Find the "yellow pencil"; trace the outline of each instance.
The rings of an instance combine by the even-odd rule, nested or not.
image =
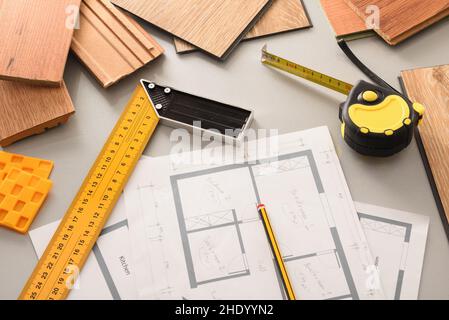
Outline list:
[[[277,242],[266,210],[265,205],[261,204],[257,206],[257,208],[259,213],[262,219],[265,230],[269,239],[270,245],[278,267],[281,274],[283,283],[288,296],[288,300],[296,300],[295,294],[288,275],[279,247]]]

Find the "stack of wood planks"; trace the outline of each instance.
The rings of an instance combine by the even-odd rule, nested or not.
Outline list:
[[[81,0],[62,0],[58,1],[38,0],[0,0],[0,80],[0,125],[0,145],[5,146],[31,135],[40,133],[46,129],[67,121],[70,116],[75,112],[63,80],[63,74],[74,28],[68,28],[66,9],[72,6],[79,6]]]
[[[164,51],[155,40],[134,21],[116,8],[107,0],[35,0],[0,0],[0,146],[5,146],[32,135],[44,132],[45,130],[66,122],[75,110],[64,82],[63,75],[70,47],[104,87],[107,87],[161,55]]]
[[[447,124],[449,123],[449,64],[440,66],[403,71],[401,77],[405,92],[412,101],[416,101],[422,103],[426,108],[426,113],[417,133],[417,140],[431,184],[446,230],[449,238],[449,166],[446,159],[449,152],[449,128]]]
[[[301,0],[153,0],[0,0],[0,146],[5,146],[32,135],[66,122],[76,112],[63,79],[64,70],[70,48],[103,87],[107,88],[162,55],[164,50],[144,29],[124,11],[129,12],[174,35],[177,53],[186,53],[199,49],[219,59],[225,59],[240,41],[310,27],[311,23]],[[120,10],[114,4],[124,9]]]
[[[247,0],[243,1],[227,0],[122,0],[111,0],[114,4],[136,15],[157,27],[173,35],[177,53],[185,53],[200,50],[221,60],[226,59],[240,41],[310,27],[311,25],[304,6],[301,0]]]
[[[311,23],[309,19],[303,3],[299,0],[274,0],[271,6],[255,25],[246,35],[243,40],[249,40],[290,31],[311,27]],[[186,53],[196,51],[197,48],[185,41],[175,37],[174,40],[177,53]]]
[[[321,0],[322,6],[337,37],[342,37],[347,39],[351,39],[370,34],[369,31],[372,29],[377,33],[390,45],[396,45],[409,38],[420,31],[443,19],[449,15],[449,0],[338,0]]]

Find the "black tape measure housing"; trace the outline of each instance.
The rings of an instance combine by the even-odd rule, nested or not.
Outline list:
[[[356,151],[364,155],[378,157],[389,157],[401,151],[409,146],[412,140],[416,126],[417,126],[422,116],[414,110],[413,103],[403,96],[392,90],[369,83],[365,81],[360,81],[352,90],[349,95],[347,101],[340,106],[340,119],[342,123],[342,134],[348,145]],[[362,110],[364,105],[366,114],[378,112],[382,115],[385,114],[385,118],[380,117],[378,123],[375,124],[376,130],[372,130],[369,126],[365,127],[360,125],[363,119],[355,119],[355,111],[350,109],[358,106]],[[385,112],[381,106],[386,99],[394,99],[395,105],[389,104],[384,106],[384,108],[398,108],[397,114],[393,114],[398,119],[385,119],[391,116],[392,112]],[[402,122],[400,127],[394,128],[388,127],[389,123],[398,123]],[[407,112],[404,106],[408,109],[408,116],[404,116]],[[378,132],[380,128],[384,128],[383,132]],[[399,109],[401,104],[403,110]]]

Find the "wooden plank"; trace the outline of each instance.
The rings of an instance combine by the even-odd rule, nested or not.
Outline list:
[[[44,132],[45,130],[66,122],[75,111],[64,82],[61,87],[46,87],[13,81],[8,81],[0,80],[0,146],[4,147],[29,136]]]
[[[79,6],[81,0],[0,0],[0,79],[15,80],[58,86],[62,83],[64,70],[73,33],[73,26],[70,25],[72,11],[70,6]]]
[[[406,92],[412,101],[417,101],[426,106],[426,113],[422,123],[419,128],[419,134],[417,140],[420,145],[423,157],[434,192],[441,214],[445,228],[449,237],[449,133],[449,65],[405,71],[401,73],[403,84]]]
[[[216,57],[222,59],[226,58],[232,50],[252,27],[271,4],[272,0],[247,0],[243,1],[229,0],[150,0],[112,0],[113,3],[183,40]]]
[[[73,52],[77,55],[82,62],[91,72],[103,87],[108,87],[140,68],[161,55],[164,50],[142,27],[132,19],[111,4],[109,0],[83,0],[80,9],[80,29],[76,30],[74,34],[71,47]]]
[[[344,0],[364,21],[371,14],[366,10],[368,6],[377,6],[380,11],[380,20],[379,29],[374,30],[387,42],[392,45],[396,45],[420,31],[439,21],[443,18],[449,15],[449,0],[357,0]]]
[[[310,27],[312,26],[305,8],[301,0],[274,0],[272,5],[245,37],[244,40],[249,40],[267,36]],[[175,47],[178,54],[192,52],[197,50],[194,46],[178,38],[174,38]]]
[[[334,31],[337,38],[357,38],[371,35],[372,29],[367,28],[366,23],[346,4],[344,0],[321,0],[321,5],[327,17],[330,24]]]

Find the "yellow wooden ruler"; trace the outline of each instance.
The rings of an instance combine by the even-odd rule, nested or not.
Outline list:
[[[30,300],[41,299],[58,300],[66,298],[77,275],[82,267],[99,236],[128,179],[142,154],[158,123],[159,119],[142,85],[139,85],[86,178],[43,255],[25,286],[19,298]]]

